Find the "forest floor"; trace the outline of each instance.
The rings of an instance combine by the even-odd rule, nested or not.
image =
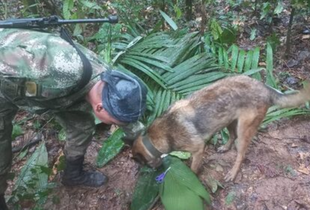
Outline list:
[[[210,209],[217,210],[310,210],[310,117],[302,116],[288,119],[282,119],[269,125],[265,128],[259,131],[249,148],[241,170],[235,181],[226,183],[223,178],[232,166],[236,156],[236,149],[234,148],[227,153],[221,154],[216,153],[216,148],[221,145],[209,145],[205,152],[202,169],[198,177],[211,192],[211,183],[217,180],[222,186],[213,193],[212,205]],[[110,177],[107,184],[98,188],[76,187],[64,187],[60,182],[59,173],[53,179],[57,184],[51,195],[58,198],[56,203],[49,200],[44,207],[49,210],[128,210],[139,173],[139,165],[132,160],[130,148],[126,146],[119,155],[102,168],[96,169]],[[302,33],[303,28],[310,25],[306,20],[295,21],[292,31],[292,39],[291,55],[287,58],[283,57],[285,49],[284,39],[287,29],[288,17],[283,17],[278,25],[273,26],[273,30],[280,38],[281,44],[274,54],[274,63],[275,73],[284,87],[299,88],[300,82],[306,79],[310,79],[310,37]],[[107,127],[101,127],[87,151],[85,162],[85,168],[95,169],[95,165],[96,158],[101,145],[100,141],[107,136],[109,131]],[[50,163],[54,163],[61,154],[64,143],[57,140],[57,131],[47,126],[45,132]],[[262,25],[257,24],[260,35],[253,41],[249,41],[249,31],[245,30],[239,35],[238,45],[246,50],[260,43],[264,42],[268,33]],[[18,173],[25,160],[15,160],[12,171]],[[24,124],[23,130],[27,131],[21,138],[25,140],[31,131],[33,123]],[[164,210],[162,204],[158,201],[151,210]],[[26,202],[22,204],[24,210],[31,209],[32,204]],[[22,118],[28,115],[21,111],[17,117]],[[15,182],[11,182],[7,194],[9,194]],[[29,152],[34,151],[33,147]]]
[[[264,131],[260,131],[250,147],[247,154],[246,159],[239,174],[234,182],[226,183],[223,179],[228,170],[231,168],[236,156],[236,150],[234,149],[224,154],[217,154],[215,146],[209,146],[204,155],[202,171],[199,173],[199,178],[206,187],[210,190],[212,186],[208,186],[217,179],[224,187],[218,189],[212,196],[212,209],[217,210],[251,210],[310,210],[310,117],[297,117],[293,119],[282,120],[269,126]],[[108,183],[104,186],[96,189],[81,187],[76,187],[70,188],[60,185],[53,191],[60,199],[58,204],[49,203],[45,209],[56,210],[88,209],[93,210],[129,210],[135,184],[138,177],[139,165],[131,159],[130,148],[126,148],[119,155],[103,168],[98,169],[110,178]],[[90,165],[94,165],[98,150],[100,145],[94,141],[87,151],[86,159],[86,163]],[[152,210],[163,210],[163,207],[159,201]]]

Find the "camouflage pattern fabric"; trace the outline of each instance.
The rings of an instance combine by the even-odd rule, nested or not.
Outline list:
[[[94,83],[100,79],[99,74],[107,69],[107,65],[102,61],[91,51],[80,45],[77,45],[90,61],[93,68],[92,82],[78,93],[62,99],[61,97],[66,95],[74,88],[76,84],[81,78],[83,67],[81,60],[76,50],[66,41],[60,38],[59,34],[54,34],[37,31],[18,29],[0,29],[0,79],[21,79],[34,82],[42,87],[40,98],[19,98],[13,102],[20,108],[33,112],[41,113],[47,109],[62,109],[68,107],[80,98],[85,96]]]

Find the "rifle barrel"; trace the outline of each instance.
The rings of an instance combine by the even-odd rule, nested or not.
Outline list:
[[[85,19],[65,20],[59,19],[55,16],[52,16],[48,18],[37,18],[17,19],[11,19],[0,21],[0,28],[44,28],[52,26],[59,26],[65,24],[69,24],[76,23],[74,24],[83,23],[101,23],[105,22],[110,23],[115,23],[119,22],[117,16],[109,16],[108,18],[96,19]]]
[[[100,23],[104,22],[111,23],[116,23],[118,22],[117,17],[115,18],[111,18],[95,19],[84,19],[68,20],[58,20],[59,23],[62,24],[79,23]]]

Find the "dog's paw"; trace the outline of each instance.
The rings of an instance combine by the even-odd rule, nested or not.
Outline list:
[[[225,145],[221,146],[217,149],[218,154],[219,153],[223,153],[228,151],[230,149]]]
[[[233,181],[234,181],[235,178],[237,174],[237,172],[235,172],[232,170],[230,170],[226,175],[224,178],[224,179],[226,182]]]

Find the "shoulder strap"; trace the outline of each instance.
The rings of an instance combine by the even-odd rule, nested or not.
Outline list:
[[[77,51],[81,59],[83,66],[83,71],[81,79],[73,89],[72,92],[75,92],[81,89],[87,85],[91,78],[92,74],[92,68],[91,64],[83,52],[75,45],[70,36],[65,28],[61,27],[60,36],[62,38],[65,40],[74,47]]]

